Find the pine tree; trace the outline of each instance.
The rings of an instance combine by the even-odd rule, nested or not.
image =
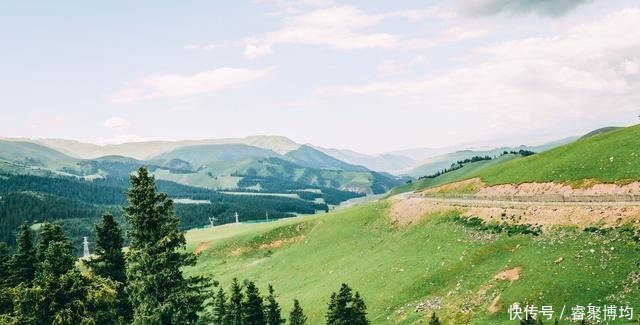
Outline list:
[[[107,278],[122,283],[126,283],[125,260],[124,254],[122,250],[124,241],[122,231],[120,227],[111,214],[104,214],[100,222],[95,226],[96,240],[96,244],[93,257],[85,263],[91,268],[93,272],[102,277]]]
[[[254,282],[248,280],[245,284],[245,298],[243,303],[244,319],[244,325],[265,325],[266,323],[263,304],[263,300],[261,296],[259,291]]]
[[[332,325],[338,323],[339,317],[338,313],[337,312],[338,307],[337,306],[337,296],[335,292],[333,292],[330,298],[330,301],[328,305],[328,310],[326,316],[326,324],[328,325]]]
[[[231,285],[230,296],[227,307],[226,306],[225,323],[227,325],[244,325],[243,314],[244,316],[243,307],[243,297],[242,288],[237,279],[238,278],[234,278]]]
[[[33,282],[33,287],[16,290],[16,306],[14,314],[18,324],[117,324],[125,324],[112,307],[116,299],[115,286],[112,281],[98,277],[94,278],[86,277],[74,266],[76,259],[72,252],[71,247],[64,242],[54,241],[49,243],[36,277]]]
[[[10,273],[9,271],[11,258],[8,247],[5,242],[0,242],[0,315],[6,314],[12,310],[12,302],[10,296],[10,285],[8,279]]]
[[[369,322],[366,317],[366,306],[359,293],[356,292],[355,297],[352,293],[352,289],[347,285],[343,283],[338,293],[333,293],[331,297],[327,314],[327,325],[367,325]]]
[[[59,225],[46,222],[42,224],[38,232],[38,234],[35,249],[36,255],[36,259],[40,264],[44,261],[47,250],[51,242],[58,242],[66,244],[72,251],[72,246],[69,240],[64,233],[62,229]]]
[[[351,312],[351,324],[356,325],[367,325],[370,323],[366,317],[366,305],[364,301],[360,295],[357,291],[354,296],[352,301]]]
[[[265,313],[266,315],[266,324],[271,325],[281,325],[285,323],[285,319],[281,318],[281,308],[276,300],[274,295],[274,291],[273,287],[269,283],[268,290],[269,293],[266,299]]]
[[[435,312],[433,312],[429,322],[429,325],[441,325],[441,324],[438,317],[437,317]]]
[[[12,285],[18,285],[22,283],[29,287],[34,279],[36,266],[35,253],[31,230],[26,222],[23,222],[19,228],[17,239],[17,252],[12,256],[11,263],[11,267],[9,281]]]
[[[227,324],[226,321],[226,307],[227,301],[225,293],[222,287],[220,287],[214,300],[212,309],[211,320],[212,325],[223,325]]]
[[[336,294],[332,294],[329,306],[329,310],[327,314],[327,325],[338,325],[349,324],[351,317],[350,304],[353,298],[351,288],[347,285],[343,283],[338,293]]]
[[[520,325],[536,325],[537,321],[531,317],[524,317],[522,318],[524,319],[520,320]]]
[[[134,310],[133,325],[159,324],[164,325],[181,324],[194,324],[198,319],[198,313],[202,311],[205,298],[204,288],[207,284],[204,278],[185,278],[182,272],[183,267],[196,265],[196,255],[184,250],[186,244],[184,233],[179,230],[179,219],[173,215],[173,203],[164,193],[156,194],[155,179],[143,166],[136,174],[131,176],[131,188],[128,195],[130,205],[125,210],[125,215],[130,225],[129,236],[131,240],[130,249],[127,255],[127,285],[126,290]]]
[[[126,281],[126,271],[125,257],[122,249],[124,240],[123,239],[122,230],[111,214],[104,214],[100,222],[95,226],[96,238],[96,245],[93,256],[89,260],[85,261],[86,265],[98,276],[114,281],[118,287],[116,307],[118,315],[121,315],[125,321],[130,321],[133,313],[128,297],[125,291]]]
[[[294,299],[294,304],[293,309],[290,314],[289,321],[289,325],[307,325],[307,318],[304,314],[303,310],[300,305],[299,301],[296,299]]]
[[[10,274],[9,269],[10,271],[10,264],[11,258],[7,244],[3,242],[0,242],[0,290],[9,287],[8,278]]]

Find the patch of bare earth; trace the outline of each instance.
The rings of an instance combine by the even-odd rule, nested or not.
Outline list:
[[[260,249],[273,249],[281,247],[287,244],[293,243],[303,239],[305,235],[303,235],[299,236],[276,240],[272,242],[260,245]]]
[[[210,241],[205,241],[201,242],[195,247],[194,252],[196,254],[198,254],[205,250],[209,247],[210,243]]]
[[[441,194],[445,193],[458,192],[462,190],[473,192],[476,192],[487,186],[480,178],[474,178],[466,180],[447,184],[436,187],[423,191],[424,195],[435,194]]]
[[[474,178],[433,188],[421,193],[428,199],[415,196],[393,199],[390,214],[391,220],[400,224],[410,224],[416,222],[426,214],[451,210],[459,210],[463,216],[475,216],[487,221],[517,223],[536,224],[545,227],[557,225],[566,225],[587,226],[596,224],[614,226],[627,222],[634,222],[640,224],[640,205],[624,205],[608,204],[600,202],[596,204],[584,203],[579,205],[565,204],[555,199],[564,196],[576,198],[584,197],[586,202],[597,197],[610,198],[620,196],[640,196],[640,182],[635,182],[624,185],[608,184],[600,184],[592,182],[585,182],[589,187],[575,188],[565,184],[549,183],[526,183],[517,185],[507,184],[488,187],[478,178]],[[457,189],[471,187],[478,190],[466,200],[429,199],[429,195],[449,193],[455,193]],[[519,201],[509,202],[514,198],[520,197],[532,198],[533,202]]]
[[[239,256],[244,254],[250,250],[248,247],[239,247],[230,251],[227,255],[230,256]]]
[[[508,281],[511,283],[515,281],[520,279],[520,275],[522,271],[522,267],[515,267],[510,269],[504,270],[500,272],[495,276],[494,277],[495,280]]]
[[[448,211],[453,208],[449,205],[445,203],[430,201],[425,201],[424,199],[417,197],[409,197],[411,198],[396,199],[392,198],[389,212],[389,216],[392,223],[402,225],[408,225],[418,221],[427,214]]]
[[[522,267],[516,267],[504,270],[495,275],[491,282],[486,285],[480,290],[479,295],[484,295],[494,286],[497,281],[509,281],[510,284],[520,279],[520,275],[522,271]],[[501,309],[500,303],[501,293],[494,296],[489,305],[488,308],[489,313],[494,314],[500,311]]]
[[[500,207],[493,207],[481,204],[470,205],[463,214],[465,216],[473,216],[481,218],[487,221],[516,223],[519,224],[533,224],[545,227],[560,225],[572,225],[583,227],[591,225],[599,225],[616,226],[628,222],[640,223],[640,206],[629,206],[625,207],[619,206],[551,206],[519,205],[507,205]]]
[[[501,294],[498,294],[492,301],[489,307],[488,306],[488,311],[492,314],[494,314],[500,311],[501,307],[500,309],[499,301],[501,297]]]
[[[640,182],[633,182],[625,185],[609,184],[601,184],[589,182],[589,186],[578,188],[574,188],[569,185],[549,182],[543,183],[537,183],[525,183],[517,185],[509,184],[498,185],[489,187],[482,187],[475,195],[485,197],[523,196],[560,195],[579,197],[580,196],[607,196],[640,195]]]

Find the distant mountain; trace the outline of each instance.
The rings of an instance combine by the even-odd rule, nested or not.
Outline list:
[[[302,166],[320,169],[339,169],[347,171],[355,171],[360,172],[369,171],[366,167],[354,165],[340,160],[312,147],[307,145],[303,145],[297,149],[289,152],[285,156]]]
[[[606,133],[618,130],[623,128],[621,127],[603,127],[590,132],[581,137],[582,138],[586,138],[601,134]]]
[[[165,168],[154,171],[158,178],[191,185],[215,189],[244,189],[270,191],[277,191],[315,187],[323,187],[370,194],[383,192],[399,184],[400,180],[392,176],[373,172],[364,167],[348,164],[325,154],[309,146],[302,146],[283,155],[271,150],[240,144],[226,144],[222,145],[203,145],[183,147],[157,156],[148,161],[153,164]],[[181,169],[176,171],[176,166]]]
[[[187,163],[196,168],[209,164],[224,162],[233,162],[253,158],[281,157],[281,155],[271,150],[243,144],[215,144],[213,145],[197,145],[181,147],[168,152],[163,153],[150,159],[149,161],[159,165],[165,166],[170,163],[179,160]]]
[[[417,165],[418,161],[406,156],[391,154],[369,155],[356,152],[351,150],[331,149],[315,147],[318,150],[338,159],[351,164],[360,165],[372,170],[394,174],[402,170],[405,170]]]
[[[292,149],[283,154],[270,149],[240,143],[184,145],[143,160],[119,155],[111,155],[90,159],[80,159],[71,157],[61,152],[37,143],[21,141],[0,141],[0,172],[12,174],[21,174],[45,176],[51,174],[76,177],[86,179],[127,178],[129,174],[141,166],[148,166],[157,178],[185,185],[216,189],[279,192],[307,189],[319,189],[323,188],[367,194],[379,194],[401,183],[400,179],[387,174],[373,172],[365,167],[347,163],[328,155],[309,146],[295,146],[289,139],[278,137],[252,137],[243,139],[242,142],[258,143],[264,146],[268,145],[280,151]],[[155,142],[123,144],[118,147],[107,147],[108,151],[114,148],[119,152],[132,150],[138,146],[147,153],[192,141],[171,142]],[[69,142],[85,149],[90,147],[79,143],[56,140],[57,145],[63,143],[69,151]],[[212,142],[223,142],[228,140],[205,140]]]
[[[422,162],[422,164],[402,173],[402,174],[417,178],[422,176],[431,175],[437,172],[445,169],[457,161],[467,159],[476,156],[497,156],[506,151],[514,151],[525,150],[532,151],[537,153],[549,150],[575,141],[578,137],[569,137],[563,139],[536,146],[526,146],[524,145],[516,147],[502,147],[480,150],[462,150],[441,155],[429,158]]]
[[[107,145],[102,146],[100,145],[79,142],[74,140],[52,139],[13,139],[41,144],[74,157],[85,159],[92,159],[100,157],[113,155],[130,157],[141,160],[145,160],[157,155],[186,146],[203,145],[230,144],[243,144],[270,150],[282,154],[297,149],[300,145],[285,137],[277,136],[252,136],[244,138],[214,139],[171,141],[146,141]]]
[[[449,147],[433,148],[426,148],[428,147],[420,148],[413,148],[395,151],[389,152],[389,154],[396,156],[402,156],[407,157],[416,161],[423,161],[429,158],[453,152],[462,149],[461,146],[447,146]]]

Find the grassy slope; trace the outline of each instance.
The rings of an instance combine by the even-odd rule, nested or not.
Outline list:
[[[391,195],[412,191],[415,191],[429,188],[465,179],[476,177],[480,171],[491,166],[497,165],[515,159],[516,155],[506,155],[497,159],[486,161],[481,161],[470,163],[461,168],[451,172],[446,173],[435,178],[428,178],[417,180],[410,184],[403,185],[395,188],[390,191]]]
[[[595,180],[601,182],[626,182],[634,180],[640,180],[640,125],[595,134],[569,144],[528,157],[513,158],[512,156],[490,161],[483,161],[469,164],[458,170],[444,174],[434,179],[425,179],[393,189],[390,194],[397,194],[405,192],[421,190],[453,182],[475,177],[479,177],[489,185],[512,183],[517,184],[528,182],[563,182],[579,185],[589,180]]]
[[[634,180],[640,179],[640,125],[637,125],[584,138],[573,143],[532,156],[508,162],[485,169],[478,174],[490,185],[508,183],[519,183],[537,181],[576,182],[587,179],[593,179],[603,182],[612,182]]]
[[[213,275],[226,289],[233,277],[255,279],[264,293],[267,283],[273,284],[278,292],[285,313],[289,312],[293,297],[299,298],[313,325],[322,323],[330,293],[346,282],[359,291],[367,301],[372,324],[415,324],[429,315],[414,312],[416,304],[435,297],[443,299],[443,310],[439,311],[447,324],[509,324],[505,306],[516,301],[559,306],[591,303],[598,306],[607,303],[640,305],[640,293],[637,285],[625,293],[624,281],[637,268],[639,243],[621,237],[616,233],[602,236],[573,229],[561,229],[535,237],[528,235],[508,236],[478,232],[454,223],[448,215],[434,215],[424,218],[422,223],[411,227],[392,227],[386,217],[386,203],[377,203],[331,213],[322,217],[298,218],[282,223],[230,226],[188,233],[189,248],[195,247],[199,242],[213,240],[209,249],[203,252],[196,267],[188,273]],[[521,279],[511,283],[491,280],[502,270],[519,266],[523,268]],[[286,238],[298,238],[303,235],[303,239],[275,248],[259,248],[263,244]],[[502,311],[490,315],[486,310],[493,296],[500,293]],[[559,256],[565,259],[560,265],[553,263]],[[460,313],[465,308],[471,312]]]

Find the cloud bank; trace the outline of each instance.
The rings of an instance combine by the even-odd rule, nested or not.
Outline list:
[[[235,86],[266,77],[270,74],[271,69],[257,69],[235,68],[222,67],[217,69],[209,70],[189,75],[169,74],[147,76],[130,83],[128,87],[112,95],[110,99],[114,102],[131,102],[141,100],[147,100],[165,98],[181,98],[210,93],[216,93]]]
[[[474,49],[466,66],[417,79],[331,86],[318,89],[317,93],[323,95],[372,95],[381,94],[388,96],[418,97],[426,103],[425,110],[448,110],[466,114],[476,115],[503,122],[508,128],[519,129],[538,128],[558,121],[597,117],[616,112],[629,112],[631,117],[640,104],[640,23],[640,8],[623,10],[589,23],[573,27],[553,37],[522,39]]]
[[[533,13],[542,16],[555,17],[564,15],[581,5],[592,1],[590,0],[461,0],[462,11],[475,15],[491,15],[503,13],[516,14],[526,14]]]

